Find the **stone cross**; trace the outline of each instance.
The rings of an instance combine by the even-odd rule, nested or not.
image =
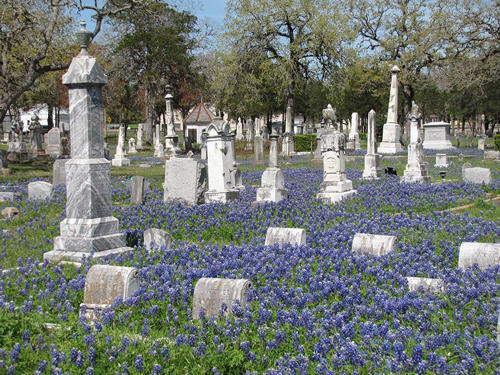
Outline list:
[[[95,58],[89,55],[87,49],[92,33],[85,30],[85,22],[81,21],[82,28],[77,35],[82,49],[72,61],[68,70],[63,76],[62,81],[69,88],[69,102],[71,146],[71,159],[66,164],[66,182],[67,188],[66,217],[60,224],[61,236],[54,238],[54,250],[44,254],[44,260],[55,262],[66,260],[79,262],[83,256],[89,257],[93,251],[93,259],[98,260],[105,257],[127,253],[133,249],[125,247],[125,235],[118,232],[118,219],[112,215],[110,163],[104,157],[104,142],[102,122],[103,112],[102,86],[106,84],[107,78]]]

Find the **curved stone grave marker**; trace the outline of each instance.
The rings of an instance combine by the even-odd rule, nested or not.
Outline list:
[[[149,228],[144,233],[144,239],[143,243],[146,250],[150,251],[159,249],[163,247],[166,249],[170,248],[171,239],[170,235],[166,231],[156,228]]]
[[[281,246],[284,244],[299,245],[306,245],[306,233],[304,229],[300,228],[289,228],[269,227],[267,230],[265,244],[267,246],[277,243]]]
[[[51,196],[53,192],[53,185],[47,182],[43,181],[36,181],[28,184],[28,199],[37,200],[44,200],[51,197]]]
[[[421,287],[425,292],[445,292],[445,287],[442,279],[436,278],[411,277],[406,277],[408,283],[408,287],[410,291],[419,291]]]
[[[463,270],[477,263],[480,269],[485,269],[500,264],[500,243],[489,243],[467,242],[463,242],[460,247],[458,263],[458,267]]]
[[[363,254],[368,254],[372,255],[379,256],[385,255],[391,252],[395,249],[396,241],[396,237],[388,235],[381,235],[365,233],[356,233],[353,239],[352,244],[351,250],[354,252],[359,252]]]

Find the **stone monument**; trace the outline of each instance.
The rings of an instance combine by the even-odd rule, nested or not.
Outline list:
[[[150,251],[159,250],[169,250],[172,240],[170,235],[165,231],[161,229],[157,228],[148,228],[144,233],[143,244],[146,250]]]
[[[258,164],[262,164],[264,161],[264,141],[261,135],[256,135],[254,139],[254,161]]]
[[[228,142],[229,150],[228,154],[231,158],[230,163],[232,166],[230,170],[231,180],[232,187],[236,189],[240,189],[240,190],[245,188],[242,182],[242,177],[241,172],[238,168],[239,164],[236,159],[235,135],[226,124],[225,127],[228,133]]]
[[[435,167],[438,168],[448,168],[449,164],[448,165],[447,154],[436,154]]]
[[[360,144],[359,129],[359,116],[357,112],[353,112],[351,118],[351,126],[349,134],[348,142],[349,144],[348,149],[356,150],[360,150],[361,148]]]
[[[428,174],[428,167],[425,161],[422,144],[420,137],[419,121],[421,117],[418,107],[414,102],[410,116],[410,143],[408,146],[408,161],[401,182],[410,183],[426,183],[430,182],[430,178]]]
[[[483,270],[500,264],[500,243],[490,243],[468,242],[462,242],[459,251],[458,268],[463,270],[476,264],[477,264],[479,268]]]
[[[139,123],[138,126],[137,135],[136,133],[137,140],[136,145],[136,149],[139,151],[143,150],[144,146],[143,145],[143,133],[144,125],[143,123]]]
[[[445,122],[431,122],[423,125],[424,129],[424,134],[423,149],[433,149],[440,150],[453,149],[453,147],[450,138],[450,124]]]
[[[376,152],[376,112],[372,109],[368,114],[368,121],[367,144],[367,152],[364,158],[364,168],[362,176],[363,179],[377,179],[381,176],[382,172],[379,166],[379,162],[380,156]]]
[[[31,151],[31,156],[35,157],[46,154],[45,153],[42,147],[42,127],[39,121],[38,114],[34,113],[31,118],[31,122],[29,128],[31,135],[30,143]]]
[[[397,76],[400,70],[397,66],[394,66],[391,71],[392,75],[391,79],[391,83],[389,103],[387,121],[384,125],[383,130],[383,138],[378,150],[378,154],[394,154],[403,151],[400,141],[401,133],[401,129],[397,119],[398,113],[398,78]]]
[[[255,135],[255,126],[254,122],[250,117],[247,121],[246,143],[246,145],[245,150],[251,150],[253,147],[253,143]]]
[[[236,140],[242,140],[244,139],[243,130],[243,124],[241,118],[242,117],[238,117],[238,121],[236,127]]]
[[[89,256],[93,252],[93,259],[99,259],[107,256],[124,254],[133,250],[125,246],[125,235],[118,231],[118,220],[112,214],[110,163],[104,157],[104,145],[102,124],[103,112],[102,86],[106,84],[107,78],[95,58],[91,57],[87,50],[92,33],[85,30],[85,22],[81,21],[82,28],[77,35],[82,49],[72,61],[68,70],[61,80],[69,89],[71,149],[71,158],[66,164],[66,183],[67,187],[66,218],[60,223],[61,235],[54,239],[54,250],[44,254],[44,259],[54,263],[61,260],[80,261],[83,256]]]
[[[396,241],[396,237],[387,235],[381,235],[365,233],[356,233],[353,239],[352,244],[351,250],[356,253],[358,252],[362,254],[368,254],[376,256],[379,256],[387,254],[395,249]]]
[[[207,169],[205,164],[197,160],[190,158],[173,158],[165,162],[164,196],[163,200],[166,202],[179,199],[187,202],[190,204],[200,204],[204,202],[204,194],[206,190],[207,173]]]
[[[165,155],[170,157],[174,157],[180,153],[180,150],[178,146],[178,137],[175,132],[174,119],[173,99],[172,88],[168,85],[166,89],[166,93],[165,97],[166,103],[166,110],[165,115],[166,121],[167,133],[165,137]]]
[[[119,167],[124,166],[128,166],[130,165],[130,161],[131,160],[126,157],[126,153],[124,149],[125,133],[125,125],[121,123],[119,130],[118,140],[114,157],[112,160],[112,166],[117,166]]]
[[[273,227],[269,227],[266,233],[265,246],[271,246],[278,243],[281,248],[285,244],[289,244],[293,246],[299,246],[306,245],[306,233],[304,229],[300,228],[287,228]]]
[[[49,155],[49,156],[57,158],[61,156],[62,152],[61,135],[60,129],[56,127],[54,127],[46,134],[48,134],[47,141],[48,139],[47,146],[47,150],[46,150]]]
[[[162,142],[161,143],[160,128],[160,124],[156,124],[155,126],[154,139],[153,141],[154,145],[154,157],[158,158],[162,158],[165,156],[164,152],[164,148]]]
[[[283,136],[282,145],[282,155],[287,156],[291,156],[294,152],[294,145],[293,122],[293,117],[292,108],[289,104],[286,109],[285,126],[285,132]]]
[[[128,154],[133,154],[137,153],[136,144],[136,142],[134,138],[130,138],[128,141]]]
[[[261,187],[257,189],[256,198],[256,202],[278,202],[288,197],[288,192],[284,186],[284,178],[283,173],[278,166],[278,135],[273,133],[270,137],[269,165],[263,173],[261,181]]]
[[[42,200],[51,199],[53,192],[53,185],[47,182],[43,181],[35,181],[28,184],[28,199],[33,200]]]

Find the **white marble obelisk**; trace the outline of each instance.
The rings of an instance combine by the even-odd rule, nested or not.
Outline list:
[[[137,136],[136,134],[137,138],[136,149],[139,151],[143,150],[143,128],[144,124],[143,123],[139,123],[138,125]]]
[[[159,158],[163,158],[164,156],[164,149],[163,145],[161,141],[160,130],[160,124],[156,124],[155,129],[154,138],[153,142],[155,146],[154,153],[154,157]]]
[[[364,159],[365,163],[362,178],[365,179],[377,179],[381,176],[381,171],[379,168],[379,160],[380,156],[376,152],[376,112],[372,109],[368,115],[368,122],[367,145],[367,152]]]
[[[291,156],[294,152],[294,141],[293,124],[292,107],[288,105],[286,109],[285,126],[285,134],[283,135],[282,148],[282,155],[287,156]]]
[[[166,104],[166,111],[165,115],[166,119],[167,133],[165,137],[165,147],[164,151],[166,156],[174,157],[181,152],[178,146],[178,137],[175,132],[174,120],[173,101],[173,97],[170,86],[167,86],[167,92],[165,96]]]
[[[288,197],[288,192],[284,186],[284,178],[283,173],[278,166],[278,134],[273,133],[269,136],[270,140],[269,165],[263,173],[261,181],[261,187],[257,189],[256,202],[277,202]]]
[[[126,157],[126,153],[124,147],[125,129],[125,125],[121,124],[119,129],[119,133],[118,138],[115,154],[111,162],[112,166],[129,166],[130,164],[130,160]]]
[[[357,112],[353,112],[351,118],[351,125],[349,133],[349,140],[350,146],[349,148],[353,150],[360,150],[361,148],[360,144],[359,131],[359,116]]]
[[[54,250],[44,254],[44,259],[50,262],[59,262],[60,260],[81,261],[82,256],[89,256],[93,252],[93,259],[126,253],[133,250],[125,246],[125,234],[119,233],[118,220],[112,214],[110,163],[104,157],[104,141],[102,125],[103,109],[102,87],[106,84],[107,78],[95,58],[89,55],[87,48],[92,34],[85,29],[85,22],[81,21],[82,28],[77,34],[82,50],[72,61],[68,70],[61,80],[69,90],[71,149],[71,159],[65,165],[67,190],[66,217],[60,224],[61,235],[54,239]]]
[[[420,137],[419,120],[421,116],[417,107],[414,103],[410,117],[410,143],[408,147],[408,161],[401,182],[412,183],[417,182],[422,183],[426,183],[430,182],[430,178],[428,174],[428,168],[427,164],[424,160],[423,146]]]
[[[387,121],[384,125],[383,130],[383,138],[378,150],[378,154],[395,154],[404,150],[400,142],[401,130],[397,117],[398,113],[398,74],[400,70],[397,66],[394,66],[391,71],[392,74],[391,79],[391,83],[389,103]]]

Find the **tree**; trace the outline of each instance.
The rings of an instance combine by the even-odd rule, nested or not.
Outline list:
[[[70,14],[72,10],[82,11],[87,10],[93,12],[96,23],[93,35],[97,35],[101,28],[103,20],[107,17],[139,5],[144,0],[105,0],[101,2],[88,0],[3,0],[0,9],[0,52],[1,56],[0,71],[0,85],[2,89],[0,96],[0,122],[2,122],[9,109],[24,92],[31,88],[37,79],[49,72],[66,69],[76,49],[69,48],[72,44],[72,36],[73,20]]]

